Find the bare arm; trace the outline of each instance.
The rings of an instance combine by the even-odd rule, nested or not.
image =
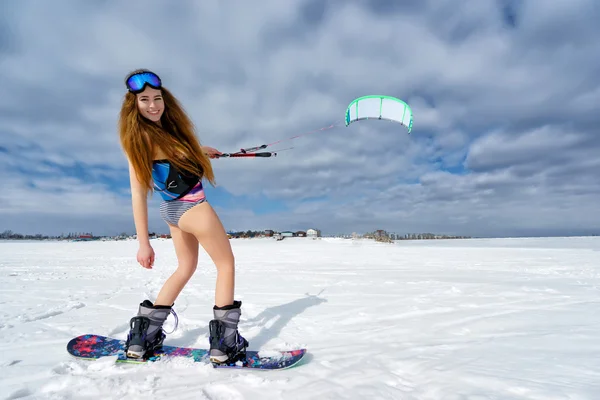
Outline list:
[[[131,163],[129,163],[130,184],[132,196],[132,202],[133,214],[137,237],[140,245],[150,245],[148,231],[148,217],[147,194],[146,190],[139,181]]]

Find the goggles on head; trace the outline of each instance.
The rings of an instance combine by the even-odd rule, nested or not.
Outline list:
[[[146,85],[147,85],[155,89],[161,89],[161,81],[159,77],[155,73],[148,71],[144,71],[133,74],[126,79],[126,85],[129,91],[135,94],[143,91]]]

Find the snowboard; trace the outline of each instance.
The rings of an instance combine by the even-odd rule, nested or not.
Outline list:
[[[71,339],[67,345],[67,351],[73,356],[80,359],[93,360],[108,356],[117,356],[116,362],[142,364],[175,357],[183,357],[197,362],[212,363],[215,368],[253,369],[274,370],[289,368],[300,362],[306,353],[306,349],[298,349],[286,351],[269,350],[265,351],[254,351],[246,350],[246,359],[230,364],[216,364],[211,362],[209,358],[209,350],[201,348],[190,348],[164,345],[147,358],[137,359],[127,357],[125,353],[125,340],[92,334],[86,334]]]

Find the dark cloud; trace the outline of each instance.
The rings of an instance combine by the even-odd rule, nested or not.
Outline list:
[[[520,21],[518,13],[521,5],[521,1],[507,0],[500,0],[499,5],[501,13],[501,17],[506,26],[512,28],[516,28]]]
[[[513,134],[501,133],[493,133],[481,138],[471,145],[470,151],[465,164],[472,171],[479,172],[508,167],[517,167],[527,164],[535,165],[535,171],[555,165],[564,165],[575,161],[582,156],[590,140],[585,134],[576,134],[559,129],[555,129],[546,126],[517,136]]]
[[[394,2],[383,0],[356,0],[355,3],[377,16],[392,16],[401,14],[404,15],[408,14],[411,15],[415,15],[419,13],[426,12],[431,6],[431,2],[424,0],[410,0],[399,2]]]

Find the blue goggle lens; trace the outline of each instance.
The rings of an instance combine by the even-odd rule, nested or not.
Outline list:
[[[142,91],[145,85],[147,84],[157,89],[161,87],[161,80],[155,73],[145,72],[136,74],[128,78],[127,83],[127,87],[133,92]]]

